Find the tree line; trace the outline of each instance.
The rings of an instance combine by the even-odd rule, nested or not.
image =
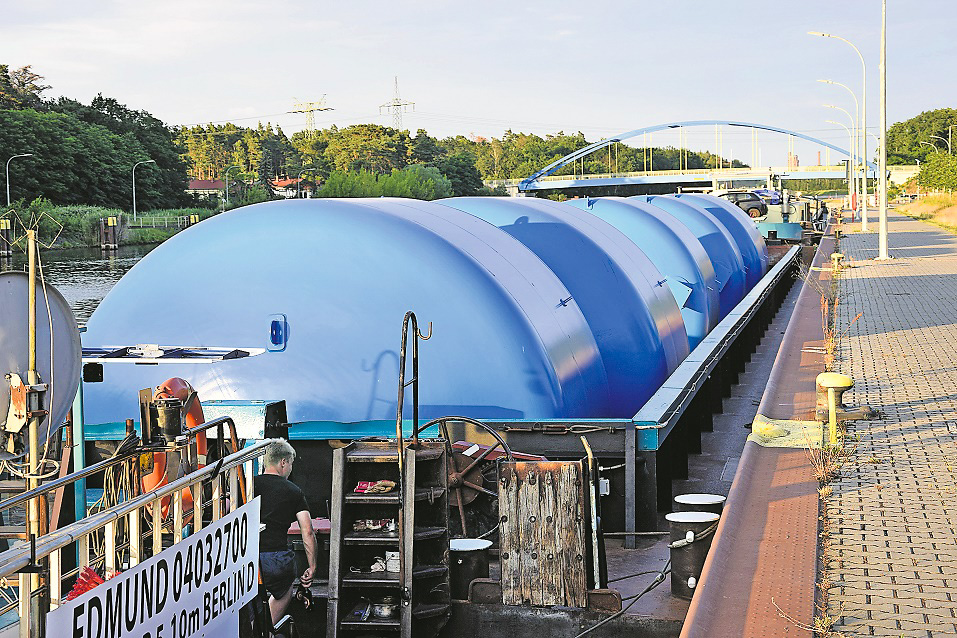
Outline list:
[[[131,203],[131,170],[136,161],[155,160],[137,169],[137,204],[144,209],[197,205],[197,201],[185,192],[188,179],[223,179],[228,168],[231,186],[242,191],[232,201],[245,203],[272,198],[271,181],[302,176],[317,185],[320,196],[380,195],[401,192],[424,198],[458,195],[495,194],[483,185],[483,180],[524,178],[560,158],[591,143],[581,132],[541,136],[508,130],[499,138],[457,135],[437,139],[421,128],[414,133],[376,124],[363,124],[287,134],[270,122],[247,128],[230,123],[188,127],[167,125],[144,110],[131,109],[113,98],[98,95],[87,105],[69,98],[45,99],[42,94],[50,88],[29,65],[15,70],[0,64],[0,161],[18,153],[33,153],[33,157],[18,159],[12,170],[13,198],[42,196],[59,205],[86,204],[129,210]],[[563,168],[555,174],[624,172],[747,165],[702,151],[673,148],[637,148],[616,143]],[[940,142],[930,135],[950,139],[951,126],[957,125],[957,109],[938,109],[894,125],[888,133],[889,163],[912,163],[918,159],[946,175]]]

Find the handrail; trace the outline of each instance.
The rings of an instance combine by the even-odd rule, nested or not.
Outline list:
[[[0,501],[0,512],[24,504],[33,498],[55,490],[129,460],[140,454],[152,450],[139,448],[131,450],[123,455],[109,458],[71,473],[65,476],[43,484],[32,490],[28,490],[8,499]],[[223,416],[186,430],[187,435],[221,425],[229,425],[234,427],[234,420],[228,416]]]
[[[272,442],[268,440],[263,440],[253,445],[147,493],[76,522],[37,539],[33,557],[42,558],[77,541],[83,537],[119,519],[140,508],[153,503],[175,492],[191,486],[207,478],[211,478],[263,455],[267,446]],[[31,564],[31,549],[29,545],[23,545],[0,553],[0,578],[9,577]]]
[[[41,485],[34,489],[25,491],[15,496],[0,502],[0,512],[25,503],[31,499],[72,483],[129,460],[140,452],[133,450],[121,456],[109,458],[62,477]]]

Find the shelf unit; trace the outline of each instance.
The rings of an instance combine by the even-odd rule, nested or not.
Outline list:
[[[327,631],[328,638],[358,636],[360,632],[379,635],[398,634],[404,638],[436,636],[447,621],[450,611],[447,457],[445,441],[420,439],[417,445],[410,443],[405,446],[401,477],[395,441],[358,441],[334,451]],[[372,615],[363,620],[353,613],[368,601],[374,604],[387,595],[398,600],[398,612],[391,618],[378,618]],[[378,557],[385,557],[385,551],[399,551],[399,572],[370,572],[365,569]],[[375,481],[385,479],[394,481],[397,485],[391,492],[383,494],[357,494],[353,490],[360,481]],[[354,530],[355,521],[397,519],[396,532]]]

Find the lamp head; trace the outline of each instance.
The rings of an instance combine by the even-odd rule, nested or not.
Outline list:
[[[811,31],[807,32],[808,35],[824,37],[830,37],[830,34],[822,32]]]

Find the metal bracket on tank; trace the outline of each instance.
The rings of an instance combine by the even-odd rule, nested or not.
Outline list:
[[[17,373],[10,373],[4,376],[10,383],[11,400],[4,426],[6,432],[19,433],[32,417],[45,417],[49,412],[43,409],[43,397],[48,388],[46,384],[25,385]]]

